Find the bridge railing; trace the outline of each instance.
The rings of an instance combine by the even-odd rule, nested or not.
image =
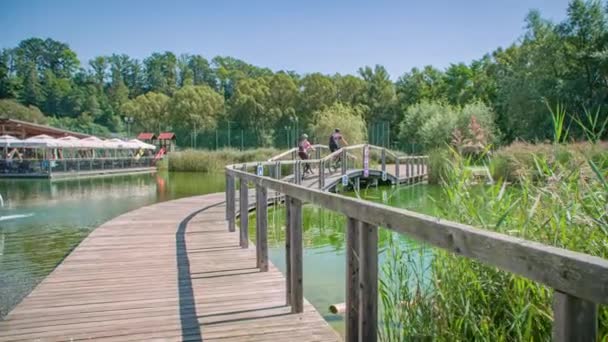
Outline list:
[[[347,174],[351,170],[376,170],[393,176],[397,179],[403,179],[417,181],[425,179],[428,172],[428,156],[407,156],[382,147],[366,144],[358,144],[345,147],[330,154],[329,149],[326,145],[314,145],[315,149],[311,154],[312,159],[302,160],[298,159],[297,148],[290,149],[264,162],[254,162],[235,165],[232,167],[251,169],[262,169],[261,174],[274,175],[279,173],[280,177],[274,177],[295,183],[300,184],[303,177],[312,177],[303,174],[307,170],[316,171],[316,186],[320,189],[324,188],[328,177]],[[367,165],[363,165],[367,161]]]
[[[303,248],[302,205],[309,203],[345,215],[347,219],[346,240],[346,317],[346,341],[377,341],[378,295],[378,227],[383,227],[411,238],[451,252],[524,277],[554,289],[553,304],[554,316],[553,339],[557,341],[596,341],[599,304],[608,304],[608,260],[588,255],[432,217],[401,209],[309,188],[283,180],[276,174],[259,175],[249,172],[252,166],[259,172],[259,165],[271,166],[272,162],[230,166],[226,168],[226,217],[230,231],[235,231],[236,214],[236,183],[239,182],[239,213],[247,213],[249,206],[249,182],[255,186],[256,196],[256,245],[257,265],[263,271],[268,270],[267,215],[268,195],[269,189],[283,196],[286,206],[286,237],[285,246],[286,268],[286,302],[294,313],[303,312]],[[248,215],[240,215],[240,240],[243,247],[248,245]],[[407,162],[412,158],[396,156],[397,160]],[[301,162],[292,161],[296,172]]]

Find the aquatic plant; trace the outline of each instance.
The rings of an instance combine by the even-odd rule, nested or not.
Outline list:
[[[555,144],[519,144],[511,149],[521,152],[514,160],[518,162],[525,158],[525,172],[515,172],[517,184],[510,184],[504,176],[492,185],[480,186],[470,182],[470,160],[453,151],[445,160],[449,165],[442,170],[443,201],[438,202],[441,217],[478,227],[608,259],[608,215],[606,210],[608,203],[608,156],[596,143],[584,144],[589,149],[580,149],[581,144],[563,145],[564,133],[555,133]],[[432,249],[433,256],[428,269],[412,268],[408,258],[411,252],[396,244],[383,265],[379,289],[384,309],[382,313],[381,336],[384,341],[405,341],[414,336],[431,336],[435,340],[486,340],[490,341],[519,340],[550,340],[553,321],[552,300],[553,290],[531,280],[437,249]],[[608,337],[608,306],[599,306],[599,335],[602,341]],[[564,130],[563,112],[555,117],[556,130]],[[501,163],[512,166],[515,161],[502,159]],[[543,153],[522,152],[522,147]],[[420,282],[423,276],[429,277],[430,281]]]

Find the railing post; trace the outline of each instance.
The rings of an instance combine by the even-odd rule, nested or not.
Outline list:
[[[360,237],[359,260],[359,277],[360,281],[359,304],[359,337],[360,341],[373,342],[377,341],[377,322],[378,300],[378,228],[361,221]]]
[[[417,157],[416,166],[417,170],[416,174],[418,178],[419,176],[420,178],[422,170],[421,165],[422,160],[421,157]]]
[[[226,174],[226,219],[228,222],[228,228],[229,232],[235,232],[235,209],[236,205],[235,188],[235,179],[232,175]]]
[[[597,315],[598,309],[597,304],[559,291],[555,289],[553,300],[553,310],[554,314],[553,331],[552,339],[557,342],[576,341],[597,341],[598,320]]]
[[[303,255],[302,236],[303,232],[302,225],[302,203],[299,199],[291,198],[289,200],[290,212],[290,246],[291,254],[290,258],[291,266],[291,313],[303,313]]]
[[[386,170],[386,149],[384,148],[382,148],[381,153],[381,171],[384,173]]]
[[[320,148],[316,148],[318,149],[315,149],[315,159],[318,159],[316,160],[320,159],[320,157],[321,153]]]
[[[296,161],[294,165],[294,184],[301,184],[301,161]]]
[[[291,289],[292,291],[291,282],[291,227],[292,229],[291,220],[291,214],[290,197],[285,195],[285,207],[286,211],[285,224],[285,249],[286,285],[286,305],[291,305]]]
[[[347,154],[346,149],[342,148],[341,155],[341,174],[344,175],[346,174],[347,170]]]
[[[322,189],[324,185],[325,169],[325,162],[324,160],[320,160],[319,162],[318,173],[319,171],[318,180],[318,188],[321,189]]]
[[[257,266],[262,272],[268,271],[268,257],[267,234],[268,221],[267,214],[267,207],[268,201],[266,188],[260,185],[256,185],[256,244]]]
[[[240,193],[239,197],[240,209],[240,246],[243,248],[248,248],[248,191],[247,182],[244,178],[240,178]]]
[[[347,218],[346,241],[346,270],[345,303],[346,305],[345,320],[346,327],[345,332],[345,341],[349,341],[358,342],[359,324],[359,249],[360,245],[359,238],[359,221],[351,218]]]
[[[280,162],[276,162],[276,166],[277,170],[276,173],[276,177],[277,179],[281,179],[282,177],[281,178],[282,171],[281,164]]]

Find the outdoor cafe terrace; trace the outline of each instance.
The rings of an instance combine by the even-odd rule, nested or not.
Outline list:
[[[0,160],[0,177],[31,177],[54,178],[76,177],[119,173],[148,172],[155,170],[155,161],[163,156],[154,153],[156,146],[134,139],[126,141],[117,138],[104,140],[93,136],[78,138],[74,136],[67,136],[56,138],[42,134],[23,139],[19,139],[10,135],[0,135],[0,150],[2,158]]]

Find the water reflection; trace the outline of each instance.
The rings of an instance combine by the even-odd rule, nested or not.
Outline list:
[[[121,214],[149,204],[183,197],[223,191],[225,177],[220,174],[208,174],[203,177],[199,174],[161,173],[156,175],[140,175],[50,182],[46,180],[0,180],[0,192],[4,200],[4,207],[0,209],[0,313],[1,318],[36,286],[35,285],[53,270],[73,248],[97,226]]]
[[[328,310],[329,305],[344,302],[345,264],[345,232],[346,220],[344,216],[325,209],[308,205],[303,207],[304,287],[305,296],[337,331],[342,332],[344,328],[342,317],[330,314]],[[347,195],[431,215],[436,213],[435,199],[440,198],[441,188],[427,185],[399,187],[372,187]],[[268,217],[269,223],[268,230],[269,256],[273,264],[284,272],[285,266],[284,240],[285,236],[285,205],[275,205],[269,209]],[[380,229],[379,234],[379,257],[381,264],[384,260],[387,249],[394,244],[399,244],[419,255],[411,266],[419,268],[429,263],[431,256],[428,250],[423,249],[403,235]],[[250,235],[255,241],[255,219],[250,219]]]

